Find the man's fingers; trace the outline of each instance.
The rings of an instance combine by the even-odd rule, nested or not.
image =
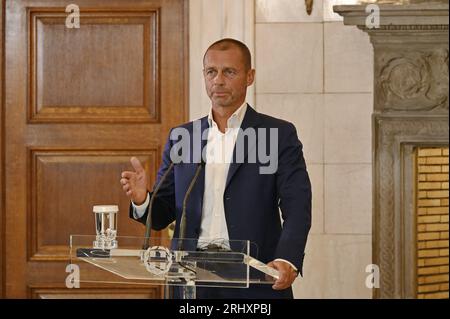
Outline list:
[[[287,285],[288,281],[287,282],[287,277],[285,273],[281,271],[279,271],[279,277],[275,282],[273,286],[273,289],[279,290],[280,289],[284,289],[285,285]]]
[[[144,171],[144,169],[141,164],[139,160],[135,157],[132,157],[130,160],[131,163],[133,167],[136,172],[136,173],[140,173]]]
[[[289,288],[290,285],[287,283],[283,283],[285,284],[276,284],[271,287],[275,290],[283,290]]]
[[[281,287],[284,280],[283,279],[284,275],[282,271],[281,272],[278,266],[273,262],[269,262],[267,265],[270,267],[277,269],[279,272],[279,278],[275,280],[274,285],[271,287],[276,290],[282,289],[279,287]]]
[[[129,179],[136,175],[136,173],[135,172],[127,171],[123,171],[121,174],[122,179]]]
[[[136,203],[140,202],[144,202],[146,194],[146,176],[145,171],[140,162],[136,157],[131,157],[130,161],[135,171],[122,171],[121,176],[120,183],[124,192],[132,201]]]
[[[280,290],[288,288],[291,284],[289,277],[290,276],[284,273],[283,275],[280,271],[280,275],[279,279],[277,279],[272,287],[272,288],[276,290]]]
[[[292,268],[282,261],[273,261],[275,262],[270,262],[268,265],[278,270],[279,272],[279,278],[277,279],[272,287],[275,290],[281,290],[289,288],[292,284],[295,279],[294,273],[292,272]]]

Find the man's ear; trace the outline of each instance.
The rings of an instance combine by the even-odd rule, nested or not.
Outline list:
[[[251,86],[253,84],[255,77],[255,69],[252,69],[247,72],[247,86]]]

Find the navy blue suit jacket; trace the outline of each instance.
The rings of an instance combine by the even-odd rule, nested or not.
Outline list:
[[[257,258],[266,263],[278,258],[286,259],[296,266],[301,274],[307,237],[311,224],[311,186],[302,150],[302,145],[298,138],[294,124],[256,112],[249,105],[241,125],[242,130],[249,128],[276,128],[278,132],[278,168],[274,174],[260,174],[259,167],[269,165],[257,159],[256,163],[247,160],[249,150],[257,147],[257,143],[244,148],[244,163],[230,163],[223,200],[226,220],[230,240],[249,240],[258,246]],[[183,200],[189,184],[199,163],[178,163],[161,187],[153,205],[152,220],[152,229],[162,230],[176,219],[175,238],[179,237],[179,229]],[[191,193],[187,206],[187,216],[186,238],[199,238],[204,188],[205,170],[201,170],[199,177]],[[249,289],[218,289],[231,292],[223,297],[254,298],[265,298],[292,297],[292,290],[276,291],[269,287]],[[161,166],[158,173],[157,184],[170,164],[170,150],[176,142],[169,138],[165,146]],[[192,140],[198,132],[194,132],[195,126],[191,122],[181,126],[189,131]],[[200,128],[202,132],[208,127],[208,117],[202,117]],[[187,154],[192,162],[196,153],[191,142],[191,153]],[[148,212],[139,221],[145,224]],[[279,208],[280,207],[284,223],[280,220]],[[202,148],[206,145],[206,141],[201,141]],[[271,139],[267,138],[267,145]]]

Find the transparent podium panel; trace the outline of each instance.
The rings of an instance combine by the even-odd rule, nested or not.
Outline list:
[[[132,237],[120,236],[116,237],[117,244],[112,248],[99,246],[96,236],[76,235],[70,235],[70,263],[78,266],[80,287],[83,283],[137,284],[146,285],[195,286],[246,288],[252,283],[263,284],[273,284],[279,273],[274,269],[259,261],[256,256],[251,256],[251,251],[257,251],[257,247],[248,241],[220,240],[175,239]]]

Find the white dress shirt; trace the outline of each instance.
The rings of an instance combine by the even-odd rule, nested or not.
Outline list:
[[[208,138],[206,147],[205,181],[201,227],[199,241],[204,241],[213,239],[222,240],[227,247],[229,238],[225,214],[224,203],[223,199],[224,195],[226,181],[230,163],[232,159],[235,144],[240,127],[247,109],[247,105],[245,102],[233,113],[227,121],[227,127],[223,134],[219,129],[217,124],[213,118],[211,109],[208,116],[209,127]]]
[[[199,243],[213,240],[218,243],[221,242],[228,248],[230,248],[228,244],[229,237],[225,215],[224,202],[223,200],[229,165],[232,159],[235,143],[244,117],[247,109],[247,103],[244,103],[233,113],[227,121],[227,127],[224,133],[221,132],[213,118],[211,109],[208,116],[209,128],[206,149],[205,181],[203,201],[202,216],[200,228]],[[138,206],[133,204],[134,210],[133,214],[136,219],[142,217],[149,203],[149,194],[143,204]],[[296,270],[298,269],[291,263],[283,259],[277,259],[275,260],[287,262]]]

